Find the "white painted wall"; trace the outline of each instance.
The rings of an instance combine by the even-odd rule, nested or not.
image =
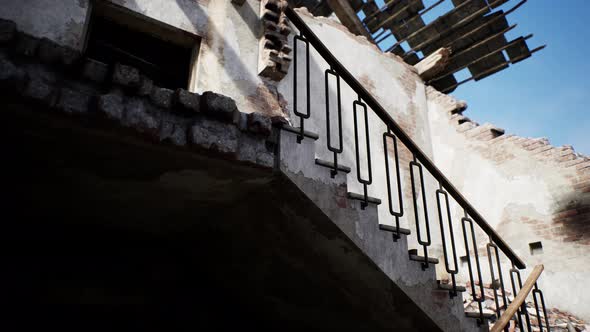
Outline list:
[[[586,320],[590,319],[590,289],[586,286],[590,272],[590,245],[568,240],[564,234],[563,226],[554,223],[553,216],[567,199],[590,202],[588,194],[577,192],[571,180],[577,177],[575,167],[565,168],[548,157],[546,162],[508,139],[479,140],[457,131],[456,118],[452,124],[449,114],[448,103],[432,94],[428,102],[428,110],[435,163],[496,230],[530,269],[537,264],[544,264],[545,270],[541,278],[540,285],[545,295],[548,306],[568,311]],[[541,255],[531,255],[529,243],[542,241],[543,251]],[[489,270],[486,257],[484,257],[483,273],[489,283]],[[461,212],[458,208],[454,212],[455,220],[459,220]],[[483,245],[486,239],[481,233],[477,241]],[[462,256],[464,251],[462,238],[459,244]],[[465,273],[461,279],[469,280]],[[506,265],[504,271],[510,266]]]
[[[0,18],[11,20],[17,23],[18,29],[28,34],[41,38],[45,37],[58,43],[65,46],[80,50],[83,46],[83,42],[86,29],[86,23],[90,6],[88,0],[80,0],[60,1],[59,6],[53,1],[43,0],[3,0],[0,5]]]

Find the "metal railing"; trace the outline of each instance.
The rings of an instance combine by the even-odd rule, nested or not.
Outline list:
[[[452,285],[449,296],[453,297],[457,295],[457,286],[456,277],[459,271],[452,219],[449,201],[451,197],[464,211],[464,216],[461,220],[469,276],[473,300],[478,303],[479,310],[478,323],[485,322],[482,303],[485,299],[482,274],[477,244],[475,224],[490,238],[486,245],[491,281],[499,283],[494,289],[494,298],[496,305],[496,315],[499,319],[509,304],[505,291],[500,256],[500,252],[511,262],[510,278],[514,294],[522,287],[519,269],[525,269],[525,264],[467,200],[461,194],[379,103],[332,54],[303,20],[290,6],[284,9],[287,17],[299,32],[294,38],[293,57],[294,76],[293,81],[294,113],[299,119],[299,127],[297,131],[297,139],[299,143],[306,138],[305,121],[311,118],[310,59],[310,47],[314,49],[329,66],[324,75],[325,82],[326,102],[325,110],[326,122],[327,148],[333,156],[333,163],[330,168],[332,178],[340,171],[338,157],[344,152],[342,122],[341,82],[345,83],[358,95],[352,104],[354,120],[354,153],[357,171],[356,178],[363,188],[362,210],[369,204],[368,188],[373,182],[373,166],[371,160],[368,113],[372,111],[383,123],[387,129],[382,133],[384,150],[388,208],[395,221],[394,240],[400,237],[400,219],[404,214],[404,205],[400,180],[400,167],[399,144],[403,144],[411,153],[411,159],[408,166],[411,180],[412,201],[416,225],[417,239],[424,252],[423,269],[429,268],[428,250],[432,242],[429,222],[428,218],[424,169],[438,182],[438,188],[435,192],[444,257],[445,268],[451,277]],[[305,88],[306,95],[305,110],[300,112],[298,102],[298,46],[305,47]],[[530,322],[526,308],[520,307],[514,315],[522,331],[525,326],[531,331]],[[331,77],[336,80],[336,112],[330,109],[329,81]],[[363,136],[366,143],[364,149],[366,156],[366,175],[361,174],[361,148],[359,139]],[[544,300],[541,292],[536,286],[533,295],[536,308],[539,313],[538,302],[542,303],[542,310],[546,313]],[[337,134],[337,143],[332,141],[332,129],[331,120],[335,113],[338,127]],[[394,160],[397,188],[392,188],[391,181],[392,174],[390,158]],[[422,197],[422,211],[419,211],[419,192]],[[359,114],[365,132],[359,130]],[[479,297],[477,294],[476,285],[479,285]],[[450,243],[445,238],[448,231]],[[501,299],[496,289],[501,289]],[[423,212],[423,218],[418,218],[419,213]],[[393,147],[393,157],[390,148]],[[537,295],[542,299],[537,301]]]

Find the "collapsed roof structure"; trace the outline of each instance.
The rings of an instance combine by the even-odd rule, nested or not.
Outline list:
[[[505,69],[512,65],[530,57],[534,53],[542,49],[545,45],[530,50],[527,41],[533,34],[519,37],[509,41],[506,36],[507,32],[515,28],[516,24],[509,25],[507,16],[523,5],[528,0],[521,0],[506,11],[498,8],[510,0],[451,0],[454,8],[430,22],[425,22],[423,15],[434,9],[447,0],[430,1],[427,7],[424,0],[384,0],[384,5],[380,8],[375,0],[289,0],[295,6],[305,6],[315,15],[328,16],[334,13],[351,32],[364,35],[376,44],[382,46],[387,38],[395,37],[395,42],[390,46],[382,49],[400,56],[409,64],[414,65],[441,49],[446,49],[450,54],[435,75],[425,78],[428,84],[445,93],[452,92],[460,85],[469,81],[478,81]],[[459,82],[455,74],[466,68],[472,76]]]

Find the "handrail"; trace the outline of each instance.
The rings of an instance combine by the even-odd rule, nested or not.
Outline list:
[[[517,295],[497,321],[492,328],[490,332],[501,332],[508,324],[512,318],[523,304],[529,294],[532,290],[541,274],[544,269],[543,264],[535,266],[535,267],[525,282],[525,283],[520,289]],[[540,320],[540,317],[537,318]]]
[[[430,172],[465,211],[479,226],[502,251],[510,260],[514,265],[520,269],[526,268],[525,264],[467,200],[451,183],[425,154],[401,128],[391,116],[380,104],[333,55],[290,5],[285,10],[286,16],[305,38],[306,42],[309,42],[331,67],[358,95],[389,128],[397,137],[414,155],[417,160]]]

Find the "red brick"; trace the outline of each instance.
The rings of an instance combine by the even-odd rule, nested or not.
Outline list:
[[[564,166],[567,167],[571,167],[577,165],[586,161],[584,158],[580,158],[578,157],[577,159],[571,160],[563,163]]]
[[[561,218],[573,216],[578,214],[578,210],[576,209],[573,209],[569,210],[563,211],[553,215],[554,219],[561,219]]]

